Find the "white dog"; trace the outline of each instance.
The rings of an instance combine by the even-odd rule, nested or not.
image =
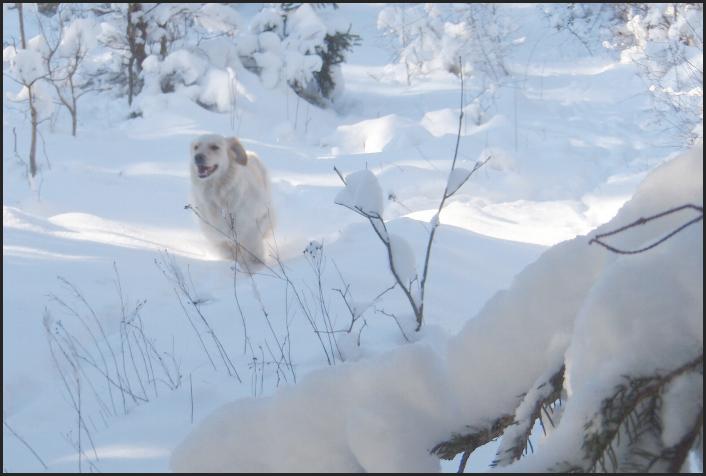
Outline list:
[[[250,151],[246,151],[236,138],[227,138],[214,134],[200,136],[191,143],[191,175],[193,207],[198,215],[202,230],[208,239],[215,244],[222,255],[237,261],[249,270],[256,266],[265,262],[264,250],[264,240],[272,231],[274,216],[271,206],[271,189],[269,176],[262,162],[256,154]]]

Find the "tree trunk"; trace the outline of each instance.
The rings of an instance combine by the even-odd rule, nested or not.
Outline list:
[[[75,88],[72,75],[69,79],[69,81],[71,96],[72,105],[70,111],[72,118],[72,136],[76,138],[77,126],[77,100]]]
[[[26,40],[24,27],[23,14],[23,4],[21,3],[15,3],[16,7],[18,11],[19,20],[20,32],[21,45],[22,49],[26,49]]]
[[[31,177],[35,176],[37,171],[36,156],[36,143],[37,135],[38,115],[34,103],[34,97],[32,89],[32,85],[27,85],[31,120],[31,141],[29,157],[30,173]],[[26,40],[24,26],[23,7],[23,3],[15,3],[18,11],[21,45],[22,49],[26,49]]]
[[[142,70],[141,66],[146,56],[147,25],[143,17],[140,16],[136,21],[133,14],[142,11],[142,3],[129,3],[127,10],[127,29],[126,33],[130,52],[130,57],[128,61],[128,101],[130,106],[134,96],[138,94],[140,89],[138,76]]]
[[[76,138],[77,126],[77,112],[75,108],[75,102],[74,104],[74,108],[69,112],[71,112],[72,120],[72,136]]]
[[[133,80],[133,71],[134,57],[131,57],[128,62],[128,104],[131,105],[133,96],[134,87]]]
[[[38,125],[38,116],[37,111],[34,105],[34,97],[31,86],[28,86],[28,93],[31,121],[31,143],[29,156],[30,168],[30,174],[33,178],[37,173],[36,155],[37,127]]]

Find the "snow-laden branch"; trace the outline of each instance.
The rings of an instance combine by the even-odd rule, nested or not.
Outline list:
[[[561,365],[558,371],[552,371],[550,377],[543,376],[535,383],[517,408],[512,422],[503,434],[503,438],[497,452],[497,457],[491,466],[502,467],[520,459],[527,450],[528,444],[531,448],[530,435],[535,422],[538,418],[544,430],[544,425],[541,415],[543,410],[553,427],[556,423],[551,419],[549,406],[560,398],[564,380],[565,366]]]

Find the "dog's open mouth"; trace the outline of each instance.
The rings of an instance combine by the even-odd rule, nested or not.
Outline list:
[[[199,178],[205,178],[211,175],[217,169],[218,165],[219,164],[216,164],[210,167],[201,165],[197,165],[198,174]]]

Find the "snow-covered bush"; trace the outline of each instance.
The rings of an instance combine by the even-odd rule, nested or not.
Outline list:
[[[378,15],[377,26],[385,36],[392,40],[391,48],[397,61],[404,66],[407,84],[411,84],[412,78],[429,74],[435,71],[447,71],[460,76],[460,68],[464,69],[465,76],[487,75],[497,82],[507,75],[504,60],[508,50],[512,45],[514,28],[509,19],[501,15],[494,4],[456,4],[450,5],[429,3],[409,6],[405,5],[395,5],[384,8]],[[462,65],[458,64],[460,56]]]
[[[682,131],[688,131],[688,138],[691,142],[703,136],[703,4],[639,4],[626,11],[625,37],[627,46],[621,51],[621,60],[637,63],[648,83],[648,87],[655,100],[655,105],[662,118],[672,113],[676,113],[676,120],[672,119],[672,127]]]
[[[127,98],[130,107],[146,86],[147,94],[169,93],[186,88],[188,95],[205,107],[221,111],[233,109],[233,100],[207,100],[215,95],[211,87],[213,77],[223,74],[236,75],[244,67],[257,74],[265,88],[289,88],[306,100],[321,107],[328,107],[344,89],[339,66],[359,39],[336,11],[312,4],[286,4],[264,7],[248,24],[234,6],[225,4],[124,3],[120,4],[81,5],[63,4],[55,9],[42,8],[43,14],[34,13],[43,32],[41,55],[46,63],[43,72],[51,77],[59,100],[71,113],[75,123],[76,99],[88,89]]]
[[[170,4],[117,3],[110,4],[108,8],[95,13],[100,22],[101,31],[97,39],[107,51],[99,51],[96,60],[99,64],[96,73],[96,79],[101,81],[105,89],[117,90],[119,94],[127,96],[129,105],[141,91],[145,81],[142,73],[144,60],[151,54],[157,55],[162,59],[179,46],[178,41],[185,37],[193,21],[192,7],[188,5]],[[169,85],[165,83],[168,90]]]
[[[195,45],[186,46],[163,55],[163,49],[145,57],[142,66],[145,70],[140,76],[147,82],[151,93],[156,92],[155,85],[159,85],[162,92],[170,92],[181,86],[198,86],[195,96],[204,107],[225,111],[223,101],[209,101],[204,99],[214,95],[212,90],[208,93],[210,78],[231,69],[236,73],[242,66],[258,75],[264,87],[269,89],[289,87],[297,94],[311,103],[321,107],[329,106],[344,89],[339,66],[345,59],[345,53],[351,49],[358,39],[334,12],[324,12],[309,4],[284,4],[278,7],[264,6],[247,24],[233,7],[220,4],[205,4],[192,12],[194,34],[199,38]]]
[[[79,98],[93,89],[93,79],[86,62],[90,52],[94,49],[97,43],[97,26],[94,20],[89,17],[84,18],[81,7],[63,4],[57,8],[52,16],[45,20],[38,16],[37,20],[40,28],[42,40],[46,45],[42,53],[48,81],[53,86],[58,102],[71,114],[72,132],[73,137],[77,135],[78,109],[78,102]]]
[[[194,85],[201,79],[207,69],[207,63],[203,58],[183,49],[181,49],[169,54],[161,60],[157,55],[149,55],[142,64],[145,81],[146,90],[153,94],[161,92],[167,93],[172,92],[178,87]]]
[[[558,4],[542,6],[551,26],[558,30],[567,30],[582,43],[591,55],[597,53],[601,47],[616,51],[624,63],[632,62],[638,65],[640,73],[652,95],[660,124],[656,127],[664,127],[664,122],[691,143],[703,137],[702,127],[703,119],[703,5],[688,3],[631,3],[627,4]]]
[[[358,41],[360,37],[350,32],[350,26],[345,24],[330,11],[326,16],[309,4],[283,4],[279,9],[265,8],[254,17],[250,26],[251,31],[257,40],[257,47],[248,55],[254,59],[254,64],[244,59],[243,63],[259,73],[265,85],[271,88],[281,84],[287,84],[297,94],[311,103],[321,107],[327,107],[344,90],[339,64],[345,61],[345,55]],[[246,36],[246,44],[254,46],[255,42]]]
[[[47,44],[40,35],[27,40],[25,36],[23,4],[19,3],[15,5],[18,10],[21,34],[20,49],[13,45],[6,46],[3,51],[3,72],[17,84],[20,90],[16,93],[7,95],[8,100],[15,102],[26,104],[30,116],[31,130],[30,146],[28,156],[28,170],[31,183],[38,170],[36,155],[37,137],[39,124],[50,116],[54,109],[50,86],[47,81],[48,73],[42,56],[47,52]]]
[[[550,27],[558,31],[566,30],[577,40],[581,43],[589,55],[595,55],[602,47],[602,43],[614,37],[623,22],[622,17],[627,4],[579,3],[557,4],[543,4],[539,6],[543,13]]]

